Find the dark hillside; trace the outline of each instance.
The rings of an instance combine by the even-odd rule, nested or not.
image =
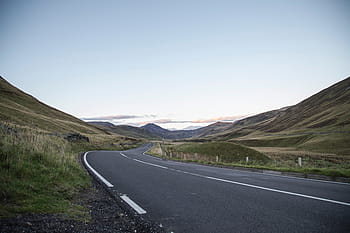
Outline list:
[[[89,124],[103,130],[114,134],[121,135],[129,137],[141,138],[146,139],[156,139],[160,138],[158,136],[153,134],[147,130],[143,128],[139,127],[135,127],[127,125],[115,125],[111,123],[107,122],[88,122],[88,124]]]

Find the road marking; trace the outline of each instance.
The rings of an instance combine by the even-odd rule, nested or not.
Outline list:
[[[115,186],[108,181],[93,168],[92,167],[87,161],[87,154],[90,152],[86,152],[84,155],[84,161],[86,165],[101,181],[105,183],[107,187],[111,188]],[[120,196],[121,198],[139,214],[146,214],[147,212],[137,204],[124,194],[125,195]],[[129,157],[128,157],[122,153],[120,153],[122,156],[129,159]],[[165,167],[159,166],[163,168]]]
[[[152,166],[157,167],[164,169],[170,169],[167,167],[159,165],[146,162],[136,159],[132,159],[135,161],[145,164]]]
[[[87,167],[99,178],[102,182],[106,184],[106,186],[110,188],[115,186],[112,185],[114,184],[112,184],[108,181],[94,169],[92,167],[87,161],[86,156],[87,158],[87,154],[90,152],[86,152],[84,155],[84,161]]]
[[[316,197],[314,196],[297,193],[282,190],[264,187],[262,186],[253,185],[245,183],[238,182],[224,179],[208,176],[198,174],[177,169],[170,168],[155,164],[147,162],[142,161],[137,159],[133,159],[134,161],[153,166],[173,171],[182,173],[199,177],[218,181],[228,183],[244,186],[252,188],[274,192],[290,195],[316,200],[332,203],[337,204],[348,206],[350,206],[350,203],[333,200],[324,198]]]
[[[139,214],[146,214],[147,212],[137,204],[133,201],[127,196],[125,195],[121,195],[123,196],[119,196],[131,207]]]
[[[120,153],[121,155],[126,158],[130,158],[128,157],[124,154],[121,152]]]
[[[307,195],[291,192],[275,189],[263,187],[239,182],[232,181],[215,177],[205,176],[205,178],[219,181],[223,182],[230,183],[243,186],[259,189],[264,190],[281,193],[290,195],[302,197],[311,199],[323,201],[338,204],[348,206],[350,206],[350,203],[349,203],[323,198]]]
[[[332,184],[345,185],[350,186],[350,183],[341,182],[335,181],[326,180],[322,180],[310,178],[297,177],[293,176],[274,174],[266,172],[258,173],[257,172],[241,170],[233,168],[219,168],[222,169],[226,169],[233,170],[244,173],[257,174],[268,176],[272,176],[290,179],[304,180],[306,181],[315,182],[328,183]],[[152,155],[145,154],[147,151],[142,154],[147,155],[147,156],[157,160],[164,160],[162,159]],[[204,166],[206,165],[200,164],[196,164],[195,165],[200,166]],[[176,163],[181,163],[177,161],[176,162]],[[174,162],[176,161],[171,160],[173,162]],[[271,171],[269,172],[273,172],[275,171]],[[268,169],[267,171],[269,171]]]
[[[269,176],[281,177],[283,178],[294,179],[310,181],[315,182],[328,183],[342,185],[350,185],[350,183],[348,183],[333,181],[324,180],[314,179],[308,178],[298,177],[283,175],[273,174],[263,173],[259,173],[261,174]],[[252,173],[253,172],[247,171],[243,171],[246,172]]]

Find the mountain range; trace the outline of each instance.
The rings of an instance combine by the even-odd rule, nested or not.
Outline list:
[[[35,128],[49,132],[75,132],[89,134],[108,134],[138,138],[149,140],[157,139],[198,141],[233,141],[254,146],[279,146],[281,141],[295,142],[291,146],[302,145],[306,147],[332,149],[346,154],[350,154],[349,146],[350,142],[350,77],[343,80],[317,93],[295,105],[259,114],[239,120],[233,123],[219,122],[201,128],[189,130],[168,130],[152,123],[139,127],[123,125],[116,125],[106,122],[85,122],[61,111],[44,104],[32,96],[15,87],[0,76],[0,121]]]
[[[90,124],[108,131],[113,131],[118,134],[129,133],[133,131],[137,131],[139,136],[145,138],[196,141],[233,141],[254,146],[263,146],[267,145],[272,146],[288,145],[293,146],[303,146],[317,150],[318,148],[323,151],[338,152],[350,154],[349,146],[350,144],[350,77],[349,77],[317,93],[295,105],[262,113],[239,120],[233,123],[219,122],[200,128],[192,130],[180,130],[170,131],[152,123],[145,125],[140,128],[129,126],[126,131],[122,131],[123,126],[118,126],[100,127],[106,123],[95,122]]]

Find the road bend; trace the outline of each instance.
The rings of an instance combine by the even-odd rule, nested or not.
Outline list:
[[[305,179],[230,169],[213,167],[196,164],[165,160],[150,156],[145,153],[152,145],[146,144],[138,148],[126,151],[101,151],[89,152],[85,155],[86,161],[92,169],[107,181],[110,189],[115,189],[126,202],[137,212],[147,219],[155,222],[164,227],[167,232],[196,233],[225,233],[236,232],[243,233],[248,232],[289,233],[293,232],[302,233],[343,232],[350,233],[350,184]]]

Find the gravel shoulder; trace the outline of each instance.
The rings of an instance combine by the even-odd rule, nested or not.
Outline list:
[[[99,233],[103,232],[114,233],[126,233],[133,232],[156,233],[165,232],[162,228],[153,223],[147,221],[127,210],[119,200],[108,192],[100,183],[93,179],[92,185],[89,189],[82,191],[74,202],[74,204],[78,204],[89,210],[91,218],[89,221],[75,220],[61,214],[30,214],[20,215],[16,217],[8,218],[0,218],[0,232],[3,233],[45,233],[49,232],[58,233]]]

